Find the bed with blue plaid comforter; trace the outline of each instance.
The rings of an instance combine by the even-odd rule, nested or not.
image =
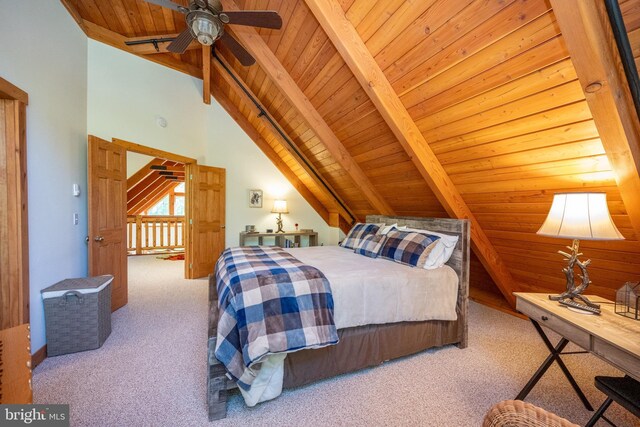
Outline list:
[[[308,348],[318,348],[338,343],[338,338],[333,315],[334,304],[329,282],[321,271],[299,261],[280,247],[233,247],[225,250],[217,262],[215,270],[220,315],[217,330],[216,357],[226,368],[228,372],[242,389],[249,390],[260,369],[261,362],[269,355],[285,353]]]

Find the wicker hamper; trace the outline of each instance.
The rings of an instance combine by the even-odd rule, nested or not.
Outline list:
[[[47,346],[47,356],[53,356],[100,348],[111,332],[111,283],[114,276],[108,275],[87,278],[66,279],[41,291],[44,303]]]

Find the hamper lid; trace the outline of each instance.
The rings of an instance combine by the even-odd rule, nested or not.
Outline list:
[[[113,281],[113,275],[102,275],[88,278],[78,278],[66,279],[59,282],[42,290],[41,291],[43,298],[50,298],[62,296],[66,291],[73,290],[84,294],[91,293],[96,293],[100,291]]]

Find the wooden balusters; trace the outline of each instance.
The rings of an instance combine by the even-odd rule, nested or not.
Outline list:
[[[128,252],[138,254],[148,253],[150,251],[154,251],[171,250],[184,248],[183,232],[184,230],[184,216],[157,216],[131,215],[127,217],[128,227]]]

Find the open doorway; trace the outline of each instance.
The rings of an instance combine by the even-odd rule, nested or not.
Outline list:
[[[129,256],[160,254],[170,254],[184,260],[184,251],[185,207],[186,197],[185,164],[183,163],[136,153],[127,152],[127,252]]]
[[[215,262],[224,247],[225,237],[225,169],[198,165],[195,159],[117,139],[110,142],[89,135],[89,237],[89,275],[114,274],[112,285],[112,310],[117,310],[128,302],[128,253],[132,252],[177,250],[180,245],[184,255],[184,277],[188,279],[203,277],[211,273]],[[147,156],[131,174],[127,173],[127,158],[130,153]],[[169,215],[148,215],[166,207]],[[176,209],[184,209],[183,219],[175,218]],[[159,216],[167,216],[166,220],[158,221]],[[142,216],[157,218],[147,218],[143,224]]]

